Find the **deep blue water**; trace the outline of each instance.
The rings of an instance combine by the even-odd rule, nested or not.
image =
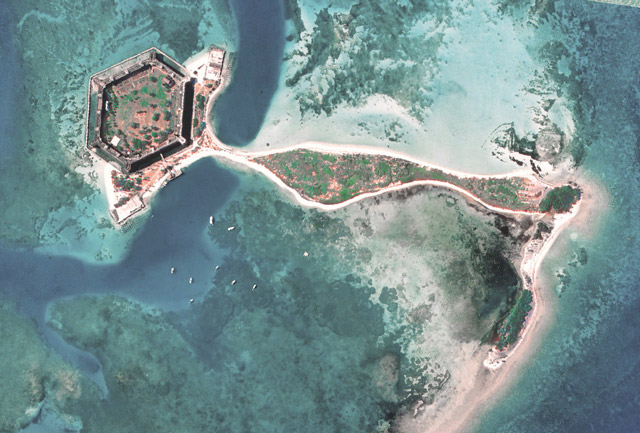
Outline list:
[[[189,298],[201,295],[208,289],[215,265],[222,258],[223,252],[214,248],[207,235],[209,219],[229,199],[238,183],[237,177],[208,158],[197,163],[185,170],[185,175],[168,185],[154,203],[151,215],[131,245],[127,256],[118,264],[103,266],[87,264],[74,258],[48,256],[28,251],[0,249],[0,284],[5,294],[18,300],[20,311],[32,317],[40,317],[48,302],[58,297],[84,293],[121,292],[126,295],[168,310],[184,309]],[[172,266],[177,268],[174,275],[169,274]],[[194,284],[188,284],[189,276],[194,278]],[[177,299],[176,291],[182,295]]]
[[[116,293],[171,311],[187,309],[189,298],[200,298],[209,288],[215,265],[221,262],[224,252],[216,249],[207,236],[210,215],[214,215],[233,193],[238,181],[234,174],[220,167],[213,160],[205,159],[186,169],[184,176],[169,184],[154,203],[151,216],[132,243],[128,254],[121,263],[105,266],[91,265],[73,258],[43,255],[29,251],[19,251],[0,248],[0,286],[6,296],[17,301],[19,312],[37,321],[48,340],[64,356],[86,372],[91,373],[91,365],[72,348],[63,344],[44,324],[44,313],[49,302],[58,298],[81,294]],[[170,274],[171,267],[176,267],[176,274]],[[190,277],[194,278],[194,284],[187,283]]]
[[[284,48],[284,11],[282,1],[246,0],[234,0],[230,2],[237,22],[239,45],[233,73],[233,81],[216,102],[213,112],[218,137],[225,143],[240,146],[248,144],[257,134],[263,122],[279,80]]]

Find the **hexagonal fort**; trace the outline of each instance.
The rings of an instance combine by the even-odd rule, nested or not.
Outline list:
[[[118,165],[123,172],[133,172],[141,169],[191,144],[191,129],[194,92],[189,73],[183,66],[156,48],[152,48],[91,76],[89,86],[89,98],[87,135],[86,140],[88,148],[103,158]]]

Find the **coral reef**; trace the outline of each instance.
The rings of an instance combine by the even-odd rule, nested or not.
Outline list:
[[[59,408],[75,402],[83,395],[83,390],[90,387],[89,382],[81,376],[74,368],[48,349],[41,340],[34,322],[19,316],[10,304],[3,302],[0,306],[0,327],[2,331],[0,341],[0,377],[2,377],[2,393],[0,393],[0,432],[16,432],[28,425],[40,412],[46,403],[53,408]]]

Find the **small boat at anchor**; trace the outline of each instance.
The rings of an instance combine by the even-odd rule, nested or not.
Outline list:
[[[190,277],[189,279],[189,283],[192,284],[194,280],[193,277]]]
[[[235,226],[231,226],[226,230],[231,231],[233,231],[235,228]]]

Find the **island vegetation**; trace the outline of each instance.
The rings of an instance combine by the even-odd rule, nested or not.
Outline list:
[[[568,212],[581,197],[581,191],[579,188],[575,188],[569,185],[555,188],[549,191],[540,203],[540,210],[543,212],[548,212],[553,211],[561,213]]]
[[[120,191],[124,191],[128,192],[133,191],[139,191],[142,189],[141,185],[144,180],[148,180],[148,177],[137,176],[124,174],[117,174],[114,170],[112,173],[112,182],[115,188]]]
[[[135,74],[131,77],[122,81],[111,85],[105,89],[105,97],[107,101],[107,108],[104,115],[103,132],[105,140],[110,143],[117,137],[113,146],[120,154],[137,155],[148,149],[158,147],[177,127],[177,118],[170,113],[174,106],[179,105],[179,87],[160,69],[153,67],[151,69]]]
[[[500,326],[497,331],[498,339],[496,346],[500,351],[516,342],[529,312],[532,308],[533,294],[530,290],[525,289],[521,291],[515,303],[511,308],[508,314]]]
[[[464,189],[490,205],[522,211],[537,211],[543,188],[530,179],[523,177],[461,177],[439,169],[419,164],[400,158],[384,155],[357,153],[344,154],[340,153],[324,153],[319,151],[304,149],[296,149],[252,158],[252,160],[264,166],[277,175],[283,182],[297,191],[305,198],[325,204],[341,203],[361,194],[378,191],[383,188],[421,180],[441,181]]]

